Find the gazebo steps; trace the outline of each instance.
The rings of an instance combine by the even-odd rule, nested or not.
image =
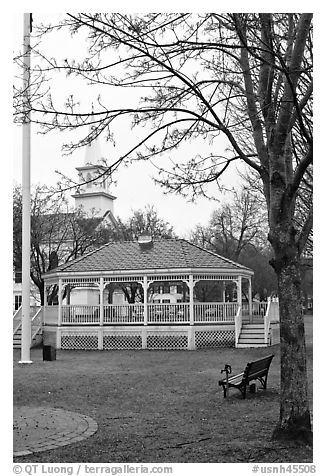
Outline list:
[[[259,316],[252,316],[251,318],[247,316],[243,317],[242,318],[242,324],[264,324],[264,318],[263,318]]]
[[[264,324],[251,324],[245,323],[242,327],[237,345],[238,348],[257,347],[268,347],[268,345],[265,341],[265,337]]]
[[[265,343],[254,343],[251,342],[247,343],[238,343],[237,348],[258,348],[269,347],[269,345]]]
[[[243,324],[241,330],[241,334],[244,333],[244,334],[253,333],[255,334],[264,333],[264,324],[259,324],[253,323],[255,324],[245,323],[247,324]]]
[[[21,333],[21,328],[19,328],[16,332],[13,337],[13,348],[20,349],[21,347],[21,342],[22,338]],[[31,348],[37,346],[40,342],[42,338],[41,334],[38,334],[32,339]]]
[[[19,329],[13,337],[13,347],[16,348],[21,348],[21,329]]]

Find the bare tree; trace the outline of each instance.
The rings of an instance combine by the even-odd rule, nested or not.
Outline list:
[[[132,117],[134,126],[150,126],[139,129],[143,134],[131,150],[127,151],[109,169],[109,173],[126,158],[146,159],[168,154],[189,140],[203,140],[211,145],[211,153],[193,154],[188,160],[175,162],[171,170],[160,169],[159,183],[171,191],[188,195],[206,194],[208,184],[216,183],[233,161],[241,161],[259,174],[268,212],[269,238],[274,254],[272,264],[277,275],[280,306],[281,359],[281,389],[279,425],[273,434],[280,438],[303,438],[311,442],[311,426],[307,390],[306,360],[303,317],[300,302],[300,258],[312,227],[312,203],[308,203],[304,214],[298,215],[298,194],[306,179],[312,165],[312,126],[311,122],[312,82],[312,14],[161,14],[129,15],[104,14],[69,14],[58,26],[41,26],[40,35],[68,27],[73,34],[87,33],[88,49],[83,62],[49,59],[34,70],[35,78],[47,71],[62,69],[70,75],[82,76],[92,85],[134,89],[136,98],[140,90],[144,92],[137,106],[111,107],[109,99],[101,97],[88,112],[81,110],[73,96],[68,97],[65,109],[61,109],[50,99],[19,104],[18,119],[31,109],[34,119],[44,130],[81,128],[86,124],[95,124],[95,128],[79,142],[67,147],[71,151],[87,143],[103,132],[111,139],[114,126],[122,117]],[[223,155],[218,152],[219,137],[228,139],[230,149]],[[38,95],[37,78],[34,83]],[[37,47],[39,57],[44,56]]]
[[[133,210],[132,215],[124,221],[120,219],[118,221],[118,230],[123,240],[133,240],[138,239],[139,236],[143,234],[149,234],[153,239],[158,238],[171,238],[175,236],[173,226],[163,219],[159,217],[156,208],[152,205],[148,204],[143,210]]]
[[[312,205],[313,197],[313,187],[312,166],[309,166],[306,172],[301,185],[300,185],[297,196],[296,210],[294,219],[296,227],[300,229],[307,219]],[[240,172],[240,175],[243,181],[245,189],[250,191],[250,193],[254,192],[257,207],[260,207],[262,210],[266,208],[266,203],[263,191],[263,184],[258,173],[253,169],[247,169],[244,174]],[[313,229],[311,228],[302,254],[312,257],[313,243]]]
[[[222,205],[213,212],[207,226],[197,225],[190,233],[190,241],[197,245],[245,265],[254,270],[255,274],[252,281],[252,289],[253,295],[258,294],[262,300],[277,289],[274,270],[269,266],[269,261],[272,257],[270,244],[267,239],[268,228],[267,224],[266,209],[258,191],[249,190],[247,184],[239,191],[233,191],[230,200]],[[210,287],[201,283],[201,290],[207,293]],[[233,286],[229,285],[226,290],[230,297],[233,292]]]
[[[239,191],[234,191],[232,195],[232,199],[222,205],[213,212],[207,226],[205,227],[201,225],[197,226],[190,236],[191,241],[235,261],[239,260],[240,256],[246,248],[250,247],[259,248],[266,243],[268,230],[267,228],[266,213],[257,200],[255,195],[244,188]]]
[[[102,231],[100,218],[85,215],[82,210],[70,210],[64,198],[56,197],[49,198],[46,187],[37,186],[31,201],[31,280],[38,289],[41,303],[44,304],[44,281],[42,275],[52,269],[82,255],[101,242]],[[22,203],[21,188],[17,186],[14,190],[13,207],[13,264],[16,271],[21,270],[21,247],[22,231],[21,227],[22,217]],[[57,292],[57,286],[50,295],[50,301],[56,298]]]

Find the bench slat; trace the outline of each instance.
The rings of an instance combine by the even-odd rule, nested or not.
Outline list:
[[[249,372],[253,372],[268,368],[270,364],[270,361],[266,362],[265,362],[262,364],[257,365],[253,364],[254,363],[248,365],[248,370]]]

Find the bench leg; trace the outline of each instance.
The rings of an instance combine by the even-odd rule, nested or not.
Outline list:
[[[243,399],[247,398],[246,397],[246,387],[245,385],[242,389],[241,386],[239,389],[242,394]]]
[[[267,387],[267,375],[264,379],[263,377],[258,378],[258,379],[262,386],[265,391]]]

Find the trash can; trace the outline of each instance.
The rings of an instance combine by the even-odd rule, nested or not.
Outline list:
[[[43,348],[43,361],[51,361],[56,360],[56,350],[53,346],[49,345],[44,345]]]
[[[253,383],[251,384],[250,384],[249,388],[249,392],[251,393],[255,393],[256,391],[256,385],[257,384]]]

